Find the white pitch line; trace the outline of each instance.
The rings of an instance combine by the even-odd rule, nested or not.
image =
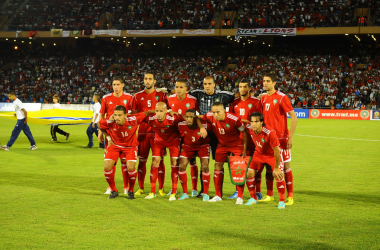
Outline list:
[[[330,137],[321,136],[305,135],[297,134],[293,134],[299,136],[314,137],[322,138],[331,139],[347,140],[352,140],[367,141],[380,142],[380,140],[375,140],[363,139],[347,138]]]

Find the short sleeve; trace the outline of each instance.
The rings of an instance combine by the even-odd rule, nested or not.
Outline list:
[[[239,117],[235,124],[235,126],[238,130],[242,132],[243,131],[245,130],[245,126],[240,117]]]
[[[287,113],[294,110],[288,97],[286,96],[284,96],[281,101],[280,104],[283,110]]]
[[[137,100],[135,95],[132,99],[130,106],[130,109],[133,111],[139,111]]]
[[[16,103],[16,104],[19,108],[20,110],[24,109],[23,103],[22,102],[18,100]]]
[[[99,122],[100,128],[103,129],[108,129],[108,124],[106,119],[101,119]]]
[[[136,121],[138,125],[139,124],[144,121],[147,116],[146,115],[144,112],[140,112],[142,113],[138,113],[134,115],[136,117]]]
[[[278,138],[275,131],[271,131],[269,135],[270,142],[270,146],[273,148],[280,145]]]

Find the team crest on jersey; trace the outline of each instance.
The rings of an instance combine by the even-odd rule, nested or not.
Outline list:
[[[217,102],[220,102],[220,99],[218,98],[217,97],[215,101]]]
[[[273,102],[273,104],[277,104],[278,100],[277,102],[277,99],[274,99]]]
[[[226,124],[226,128],[230,128],[230,125],[228,124]]]
[[[155,96],[155,99],[158,101],[159,100],[159,96]]]
[[[200,135],[200,132],[197,132],[197,135]]]
[[[264,143],[265,143],[265,139],[263,138],[260,140]]]
[[[187,108],[190,108],[190,104],[188,102],[186,105]]]
[[[128,129],[132,129],[132,126],[128,126]]]
[[[123,100],[124,105],[127,105],[127,100]]]
[[[252,104],[248,104],[248,107],[251,109],[252,108]]]
[[[171,126],[167,125],[164,127],[168,128]]]

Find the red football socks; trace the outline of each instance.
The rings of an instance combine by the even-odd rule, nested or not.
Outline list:
[[[165,167],[164,162],[165,161],[161,160],[158,171],[158,177],[159,189],[163,189],[164,188],[165,174]]]
[[[112,191],[117,191],[115,183],[115,166],[110,170],[108,171],[104,170],[104,173],[106,181],[108,182],[109,186]]]
[[[267,195],[272,197],[273,195],[273,184],[274,180],[273,173],[272,171],[268,171],[268,168],[266,171],[266,179],[267,191]]]
[[[261,192],[261,180],[263,169],[264,168],[260,168],[256,174],[254,178],[255,178],[255,182],[256,192]]]
[[[153,167],[153,166],[151,167],[150,176],[151,192],[152,193],[156,194],[156,184],[158,176],[158,169],[160,168],[156,167]]]
[[[214,170],[214,184],[217,197],[218,195],[221,199],[221,193],[223,177],[222,174],[223,176],[222,170]]]
[[[138,172],[138,179],[139,187],[140,189],[144,189],[144,185],[146,173],[146,167],[147,159],[145,158],[141,158],[139,159]]]
[[[178,172],[180,181],[183,189],[183,193],[184,193],[188,194],[187,181],[187,174],[186,170],[184,171],[180,171]]]
[[[191,165],[190,164],[191,169],[191,173],[192,185],[192,190],[196,190],[197,192],[197,188],[198,172],[198,166],[195,164]]]
[[[238,185],[237,184],[236,189],[238,192],[238,196],[239,198],[243,198],[244,189],[244,185]]]
[[[207,194],[208,196],[209,192],[210,178],[210,172],[204,173],[206,172],[202,172],[202,177],[204,190],[204,194]]]
[[[127,188],[128,188],[129,184],[129,178],[128,171],[126,165],[126,161],[125,163],[121,163],[122,174],[123,178],[124,185],[124,189]]]
[[[135,171],[128,171],[129,179],[129,191],[132,192],[134,191],[134,187],[136,182],[137,174],[137,170],[133,170]]]
[[[293,175],[291,170],[290,168],[285,170],[285,179],[287,192],[287,194],[288,192],[287,197],[293,197]]]
[[[172,188],[172,194],[176,194],[177,190],[178,179],[178,175],[179,167],[172,165],[171,166],[171,172]]]
[[[255,199],[256,201],[257,199],[255,186],[256,182],[255,184],[255,178],[247,178],[246,184],[250,194],[250,197]]]
[[[279,195],[279,201],[282,202],[280,201],[284,202],[285,200],[285,183],[284,179],[280,180],[276,180],[276,183]]]

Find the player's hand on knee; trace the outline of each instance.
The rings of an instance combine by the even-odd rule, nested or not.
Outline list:
[[[280,180],[284,178],[283,173],[280,169],[274,169],[273,172],[273,177],[278,180]]]

